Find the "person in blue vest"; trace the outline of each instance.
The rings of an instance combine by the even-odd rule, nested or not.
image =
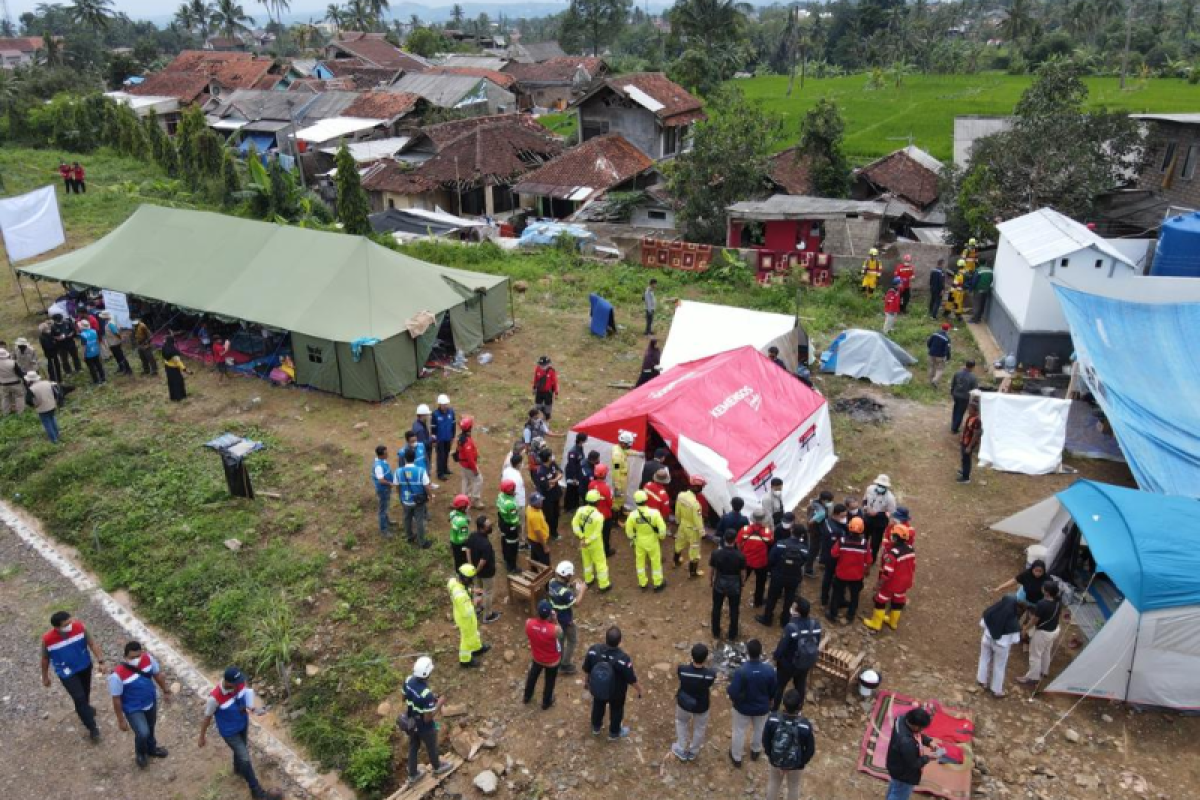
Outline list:
[[[400,498],[404,516],[403,523],[408,543],[427,550],[431,545],[426,536],[430,480],[427,472],[415,464],[416,452],[412,449],[405,449],[405,466],[395,473],[395,481],[400,493]]]
[[[408,449],[412,449],[415,455],[415,463],[417,467],[428,473],[429,469],[428,455],[429,447],[427,443],[422,441],[415,430],[405,432],[405,444],[398,452],[397,469],[403,468],[405,463],[404,452]],[[439,488],[437,484],[431,484],[431,489],[435,490]]]
[[[103,671],[104,659],[98,644],[89,635],[82,622],[73,619],[68,611],[57,611],[50,618],[51,629],[43,635],[41,649],[41,668],[42,682],[45,687],[51,687],[49,671],[51,665],[74,704],[75,710],[94,743],[100,740],[101,732],[95,721],[95,710],[90,703],[93,664],[99,665]]]
[[[81,320],[79,324],[79,336],[84,346],[84,358],[93,384],[101,385],[106,383],[106,376],[103,364],[99,336],[87,320]]]
[[[451,474],[448,465],[449,455],[453,444],[456,438],[457,426],[457,419],[455,410],[451,407],[449,396],[442,394],[437,397],[437,406],[431,417],[431,423],[433,427],[433,433],[437,448],[437,456],[436,463],[438,480],[446,479]]]
[[[148,757],[165,758],[169,755],[166,748],[158,746],[155,736],[155,729],[158,705],[155,684],[162,692],[164,702],[170,702],[171,693],[162,675],[158,662],[135,640],[125,644],[123,661],[115,666],[108,679],[110,694],[119,729],[124,732],[133,731],[135,739],[135,750],[136,762],[140,768],[146,768]]]
[[[418,761],[421,745],[425,746],[435,776],[441,776],[453,770],[454,764],[440,760],[438,749],[438,724],[435,717],[441,712],[443,701],[428,687],[428,680],[434,668],[433,659],[424,655],[415,662],[412,674],[404,683],[403,694],[406,705],[406,714],[414,724],[410,733],[407,763],[408,782],[410,786],[418,781],[421,776],[418,767]]]
[[[375,449],[376,456],[372,472],[372,476],[378,500],[378,522],[381,535],[386,538],[391,536],[390,529],[395,524],[389,517],[390,500],[395,482],[395,476],[387,459],[387,448],[383,445],[378,445]]]
[[[234,665],[225,670],[223,677],[206,700],[197,747],[205,748],[208,728],[215,721],[218,732],[233,752],[233,773],[245,779],[253,799],[283,800],[280,792],[264,789],[258,781],[251,762],[248,741],[250,713],[260,716],[266,713],[264,708],[255,708],[255,692],[247,686],[244,674]]]

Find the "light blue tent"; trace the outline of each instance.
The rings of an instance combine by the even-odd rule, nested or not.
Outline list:
[[[821,355],[820,362],[821,371],[856,378],[866,378],[874,383],[884,385],[895,385],[907,383],[913,376],[905,367],[918,363],[916,359],[880,332],[861,329],[848,329],[835,338]]]
[[[1200,498],[1200,402],[1200,350],[1195,343],[1200,326],[1200,303],[1144,303],[1096,295],[1058,285],[1054,286],[1069,325],[1082,374],[1110,422],[1137,483],[1144,491]]]

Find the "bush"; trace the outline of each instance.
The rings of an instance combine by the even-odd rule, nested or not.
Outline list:
[[[393,773],[393,757],[392,736],[395,724],[389,720],[381,723],[376,727],[367,731],[362,741],[351,754],[344,773],[347,780],[357,789],[364,792],[375,792],[386,786]]]

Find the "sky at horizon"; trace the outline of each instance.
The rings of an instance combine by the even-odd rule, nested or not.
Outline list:
[[[114,11],[123,12],[135,19],[158,19],[171,16],[181,0],[114,0]],[[300,2],[293,2],[290,14],[295,15],[311,14],[318,16],[322,15],[330,0],[304,0]],[[10,13],[14,21],[23,13],[33,10],[42,0],[7,0]],[[241,0],[246,12],[257,20],[260,16],[266,21],[265,7],[261,3],[250,0]],[[456,0],[422,0],[417,5],[428,7],[451,7]],[[522,0],[485,0],[490,4],[509,5],[517,7],[527,4]],[[401,18],[407,18],[407,14],[404,10],[407,4],[393,3],[392,8],[393,14]],[[51,3],[58,1],[65,5],[69,4],[64,0],[44,0]],[[562,0],[565,8],[567,0]]]

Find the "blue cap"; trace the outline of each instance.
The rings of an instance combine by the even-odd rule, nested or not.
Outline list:
[[[540,600],[537,607],[538,616],[543,619],[547,619],[550,617],[553,610],[549,600]]]
[[[223,680],[227,683],[236,684],[245,682],[245,676],[238,667],[234,666],[230,666],[224,671]]]
[[[539,492],[534,492],[529,499],[530,505],[534,507],[541,507],[544,502],[544,498]]]
[[[910,513],[906,506],[897,506],[893,514],[893,519],[900,522],[906,522],[910,520]]]

